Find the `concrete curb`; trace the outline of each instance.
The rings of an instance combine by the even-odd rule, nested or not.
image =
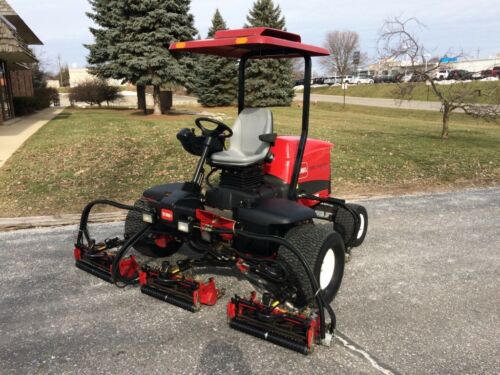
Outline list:
[[[0,232],[10,231],[22,229],[27,229],[49,227],[74,225],[79,224],[81,214],[61,214],[58,215],[9,218],[0,218]],[[347,200],[354,203],[367,201],[387,199],[397,197],[411,197],[433,195],[441,195],[461,191],[465,192],[470,191],[470,192],[484,190],[496,190],[500,187],[484,187],[482,188],[453,189],[442,191],[437,191],[419,192],[404,194],[369,196],[349,196]],[[112,211],[114,212],[93,213],[89,219],[89,223],[100,223],[124,221],[126,216],[126,211]]]
[[[59,215],[11,218],[0,218],[0,232],[44,227],[51,227],[60,226],[75,225],[79,223],[81,215],[79,214],[63,214]],[[108,212],[91,214],[89,222],[92,223],[100,223],[120,221],[125,220],[126,212]]]

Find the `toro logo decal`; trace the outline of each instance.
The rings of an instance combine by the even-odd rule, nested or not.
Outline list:
[[[161,212],[161,218],[162,220],[173,221],[173,211],[171,210],[166,209],[162,209]]]
[[[308,173],[309,167],[308,169],[308,164],[307,162],[303,162],[302,161],[299,175],[299,179],[303,179],[308,177]]]

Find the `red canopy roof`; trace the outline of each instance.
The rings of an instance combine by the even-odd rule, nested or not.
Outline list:
[[[214,39],[175,42],[170,45],[169,50],[176,51],[189,52],[239,58],[251,52],[254,58],[275,57],[299,57],[301,53],[306,53],[312,56],[329,56],[329,51],[323,48],[301,43],[301,37],[297,34],[275,29],[264,27],[258,27],[256,28],[250,28],[216,31]]]

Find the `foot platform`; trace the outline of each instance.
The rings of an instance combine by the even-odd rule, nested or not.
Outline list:
[[[278,307],[276,302],[268,301],[258,301],[254,291],[249,299],[245,299],[238,296],[233,297],[227,306],[227,310],[230,327],[240,331],[271,342],[289,349],[305,354],[309,354],[313,350],[314,344],[319,343],[319,320],[315,314],[311,314],[307,316],[287,311]]]

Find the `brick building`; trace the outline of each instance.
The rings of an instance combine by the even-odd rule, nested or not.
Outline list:
[[[13,118],[15,115],[13,105],[13,97],[18,96],[33,96],[33,84],[31,67],[33,63],[37,62],[36,58],[27,45],[40,45],[44,44],[40,40],[29,27],[5,0],[0,0],[0,124],[4,121]]]

